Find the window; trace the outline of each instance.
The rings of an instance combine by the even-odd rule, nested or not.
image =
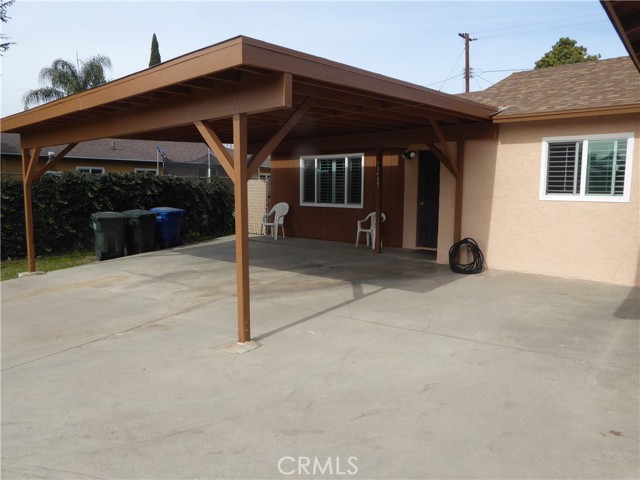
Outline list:
[[[363,196],[363,180],[364,154],[347,154],[345,155],[334,155],[311,157],[301,157],[300,165],[301,204],[311,206],[328,206],[352,208],[361,208]]]
[[[86,173],[93,174],[103,174],[105,171],[104,167],[89,167],[77,166],[76,168],[76,172]]]
[[[156,174],[157,172],[158,171],[154,168],[134,168],[134,173],[149,173]]]
[[[541,188],[540,199],[547,200],[597,201],[606,202],[628,202],[630,193],[633,134],[627,133],[610,135],[574,137],[559,137],[543,139],[542,152]]]

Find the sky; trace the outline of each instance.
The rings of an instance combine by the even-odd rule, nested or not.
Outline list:
[[[152,34],[157,35],[163,62],[239,35],[244,35],[449,93],[464,92],[464,40],[457,34],[468,33],[477,40],[470,42],[471,91],[483,90],[516,71],[531,68],[562,36],[574,39],[591,53],[609,58],[628,55],[599,1],[392,1],[287,2],[283,1],[235,2],[203,1],[41,1],[17,0],[8,10],[9,21],[2,25],[2,31],[14,44],[1,58],[1,117],[22,111],[22,97],[27,90],[40,87],[38,76],[40,70],[58,58],[74,61],[100,54],[108,56],[114,65],[106,76],[112,81],[148,67]]]

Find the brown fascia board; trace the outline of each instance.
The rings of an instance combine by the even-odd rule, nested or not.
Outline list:
[[[506,123],[566,119],[607,115],[640,114],[640,105],[636,104],[629,105],[602,107],[570,110],[550,112],[540,112],[520,114],[514,114],[510,115],[503,113],[499,113],[493,117],[493,123]]]
[[[305,77],[328,83],[413,102],[446,110],[467,118],[489,120],[498,109],[490,106],[437,91],[414,84],[308,54],[278,46],[243,36],[243,64],[249,66],[291,73],[295,76]]]
[[[0,124],[0,132],[19,131],[20,128],[53,118],[103,105],[114,101],[149,92],[154,90],[241,65],[242,61],[242,37],[235,38],[190,53],[147,69],[70,96],[3,118]]]

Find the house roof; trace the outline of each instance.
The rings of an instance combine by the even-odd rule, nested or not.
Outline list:
[[[204,143],[137,140],[107,138],[79,143],[65,158],[76,158],[121,161],[156,162],[156,145],[164,152],[169,160],[192,163],[206,163],[208,147]],[[20,139],[18,134],[10,133],[2,133],[0,150],[1,154],[20,155]],[[41,156],[45,156],[50,152],[59,153],[65,146],[46,146],[42,148]]]
[[[422,129],[429,128],[431,119],[438,121],[446,134],[447,129],[487,123],[495,109],[472,101],[325,59],[246,37],[241,36],[188,54],[120,79],[2,119],[0,131],[20,133],[24,149],[55,143],[82,142],[104,137],[201,142],[202,138],[196,124],[202,122],[216,133],[223,143],[233,143],[232,115],[241,111],[251,116],[248,126],[248,140],[259,147],[272,139],[290,117],[307,99],[313,99],[311,106],[287,134],[285,139],[306,143],[312,138]],[[380,141],[378,135],[371,135],[369,139],[374,147]],[[415,137],[425,138],[421,130]]]
[[[640,113],[640,75],[629,57],[615,58],[554,67],[550,67],[515,73],[483,91],[460,94],[461,97],[492,105],[498,106],[501,111],[494,116],[494,123],[536,119],[561,118],[597,114]]]

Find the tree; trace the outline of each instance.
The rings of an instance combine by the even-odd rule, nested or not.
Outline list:
[[[159,46],[156,35],[154,32],[152,39],[151,48],[150,60],[149,63],[149,67],[151,67],[160,63],[161,63],[161,58],[159,50]]]
[[[595,61],[602,57],[600,54],[594,55],[587,54],[587,48],[582,46],[577,45],[577,41],[563,36],[542,58],[535,63],[535,69],[543,68],[553,66],[578,63],[590,61]]]
[[[106,83],[105,68],[112,68],[111,60],[107,56],[97,55],[85,60],[78,60],[77,66],[70,62],[60,58],[55,60],[50,67],[46,67],[41,70],[39,76],[40,82],[45,85],[41,88],[30,90],[22,97],[25,110],[31,106],[55,100],[102,84]]]
[[[13,4],[15,0],[2,0],[0,3],[0,21],[5,24],[10,18],[7,14],[7,9]],[[0,55],[6,52],[10,46],[16,42],[9,42],[9,37],[2,33],[0,33]]]

